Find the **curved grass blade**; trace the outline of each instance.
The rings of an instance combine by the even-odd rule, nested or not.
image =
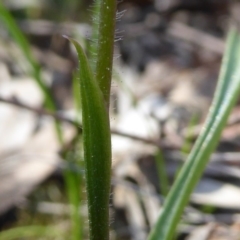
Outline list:
[[[189,200],[191,193],[199,180],[211,154],[214,150],[217,144],[228,117],[232,108],[236,102],[240,91],[240,37],[238,32],[234,29],[232,29],[229,34],[227,42],[227,47],[222,64],[218,85],[212,106],[211,107],[206,123],[186,162],[180,172],[167,198],[162,211],[156,225],[152,230],[149,236],[148,240],[172,240],[178,223],[184,208]]]
[[[111,165],[111,138],[108,111],[105,105],[103,95],[95,78],[89,64],[86,56],[81,46],[73,39],[69,39],[74,45],[78,53],[79,65],[79,73],[82,108],[83,141],[84,149],[84,154],[86,177],[86,181],[88,201],[89,222],[90,232],[90,240],[105,240],[109,239],[109,201],[110,187]]]
[[[45,98],[45,104],[48,109],[54,111],[56,110],[56,108],[50,92],[48,88],[44,83],[41,78],[41,68],[33,56],[31,50],[31,48],[27,40],[17,25],[14,19],[7,9],[5,8],[1,2],[0,3],[0,18],[5,24],[8,30],[11,34],[17,43],[20,47],[26,58],[31,66],[32,70],[31,74],[36,81],[37,84],[41,90]],[[60,124],[56,119],[55,126],[59,141],[62,142],[62,134]]]
[[[53,104],[51,100],[47,89],[45,85],[42,81],[40,75],[40,67],[34,58],[32,54],[30,46],[27,40],[17,25],[15,21],[11,15],[8,11],[3,5],[4,4],[0,3],[0,17],[5,24],[8,30],[11,34],[20,47],[24,54],[27,59],[31,65],[32,69],[32,75],[33,75],[42,91],[43,91],[46,98],[47,104],[49,108],[53,108]]]

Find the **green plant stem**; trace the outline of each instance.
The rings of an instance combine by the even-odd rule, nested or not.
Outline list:
[[[100,14],[100,1],[102,0],[94,0],[93,8],[92,23],[92,34],[90,43],[89,48],[89,56],[90,64],[94,73],[96,72],[97,57],[98,45],[99,26]]]
[[[112,72],[113,55],[114,47],[115,24],[116,12],[116,8],[117,0],[101,0],[100,4],[99,26],[97,43],[98,43],[97,49],[96,70],[95,74],[100,88],[103,94],[106,106],[109,107],[110,92]]]

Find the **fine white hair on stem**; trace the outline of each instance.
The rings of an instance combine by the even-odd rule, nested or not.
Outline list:
[[[121,57],[121,54],[114,54],[113,60],[114,59],[115,60]]]
[[[121,20],[121,19],[125,13],[126,11],[127,10],[123,10],[121,11],[117,11],[116,14],[116,19],[117,21]]]
[[[115,31],[115,38],[114,42],[115,42],[119,41],[123,39],[123,33],[126,31],[117,29]]]
[[[123,36],[115,36],[114,42],[117,42],[123,40]]]

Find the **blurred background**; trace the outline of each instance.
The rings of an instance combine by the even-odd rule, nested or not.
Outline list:
[[[239,19],[240,2],[231,0],[125,0],[118,3],[115,44],[114,65],[110,113],[112,132],[113,164],[112,175],[112,193],[110,201],[111,226],[111,240],[145,240],[161,209],[164,199],[194,143],[208,112],[216,85],[225,44],[225,38],[232,22]],[[81,146],[81,129],[76,122],[81,122],[77,79],[74,74],[77,67],[77,58],[74,49],[62,35],[68,35],[78,40],[88,53],[91,36],[93,2],[85,0],[50,0],[46,1],[28,0],[5,0],[0,6],[0,239],[87,239],[87,214],[82,147]],[[240,233],[240,137],[240,107],[236,106],[229,119],[216,152],[212,156],[203,176],[191,197],[190,203],[185,210],[175,240],[238,240]],[[53,99],[56,106],[54,112],[49,103],[48,98]]]

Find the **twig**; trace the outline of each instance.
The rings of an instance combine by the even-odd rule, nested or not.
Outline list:
[[[42,108],[38,108],[32,107],[20,101],[15,97],[8,98],[4,98],[0,96],[0,102],[10,104],[33,112],[38,115],[43,116],[49,116],[57,120],[64,122],[66,122],[79,128],[81,128],[81,126],[76,122],[68,118],[67,118],[60,114],[55,112],[55,113]]]
[[[41,108],[36,108],[28,105],[22,102],[18,99],[16,97],[6,98],[0,96],[0,102],[13,105],[30,111],[40,116],[49,116],[53,118],[62,122],[65,122],[76,127],[80,133],[82,131],[82,127],[78,122],[68,118],[59,113],[55,112],[51,112],[45,109]],[[149,139],[141,137],[135,135],[122,132],[119,131],[115,129],[111,129],[111,133],[116,135],[128,138],[148,144],[153,145],[159,148],[170,149],[179,149],[182,147],[181,146],[177,144],[167,143],[162,141],[158,141],[153,139]]]

